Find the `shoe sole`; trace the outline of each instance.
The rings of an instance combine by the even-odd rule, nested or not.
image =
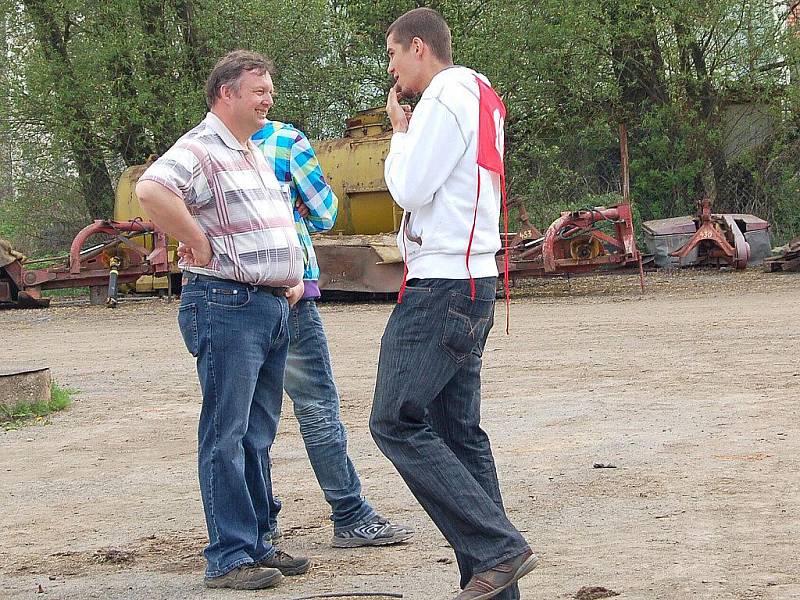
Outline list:
[[[215,583],[213,579],[220,579],[218,578],[205,579],[205,587],[212,589],[254,590],[264,589],[276,586],[282,581],[283,575],[279,572],[253,581],[231,582],[230,584],[220,583]]]
[[[474,597],[472,600],[487,600],[496,596],[515,583],[520,579],[531,572],[538,565],[538,556],[535,553],[524,562],[519,567],[510,581],[501,587],[479,596]]]
[[[365,538],[334,538],[331,545],[335,548],[350,548],[376,546],[384,546],[391,545],[403,542],[413,537],[414,532],[407,532],[387,538],[378,538],[370,540]]]

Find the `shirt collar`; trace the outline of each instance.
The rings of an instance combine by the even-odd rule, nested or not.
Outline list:
[[[251,140],[256,143],[261,143],[284,126],[284,124],[277,121],[268,120],[266,124],[261,129],[251,136]]]
[[[247,140],[247,146],[245,147],[238,141],[219,117],[212,112],[208,112],[203,122],[209,126],[222,140],[227,146],[234,150],[241,151],[253,151],[255,147],[250,139]]]

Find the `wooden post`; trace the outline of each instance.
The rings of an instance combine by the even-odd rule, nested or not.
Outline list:
[[[628,143],[626,127],[624,123],[620,123],[619,126],[620,147],[621,161],[621,183],[623,199],[625,203],[629,203],[630,187],[629,166]]]

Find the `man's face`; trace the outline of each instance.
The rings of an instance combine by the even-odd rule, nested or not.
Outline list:
[[[230,101],[232,116],[236,123],[237,128],[250,135],[261,129],[267,123],[267,113],[273,104],[274,86],[270,75],[267,71],[263,75],[259,75],[249,70],[240,77],[238,92],[231,90]]]
[[[418,82],[422,65],[417,49],[416,38],[405,48],[396,39],[393,32],[387,38],[386,44],[389,61],[387,71],[394,79],[398,93],[408,98],[422,92]]]

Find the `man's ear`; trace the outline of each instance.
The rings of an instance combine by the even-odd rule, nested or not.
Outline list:
[[[422,55],[425,47],[425,43],[422,39],[418,37],[414,37],[411,41],[411,46],[413,50],[415,55],[419,57]]]

